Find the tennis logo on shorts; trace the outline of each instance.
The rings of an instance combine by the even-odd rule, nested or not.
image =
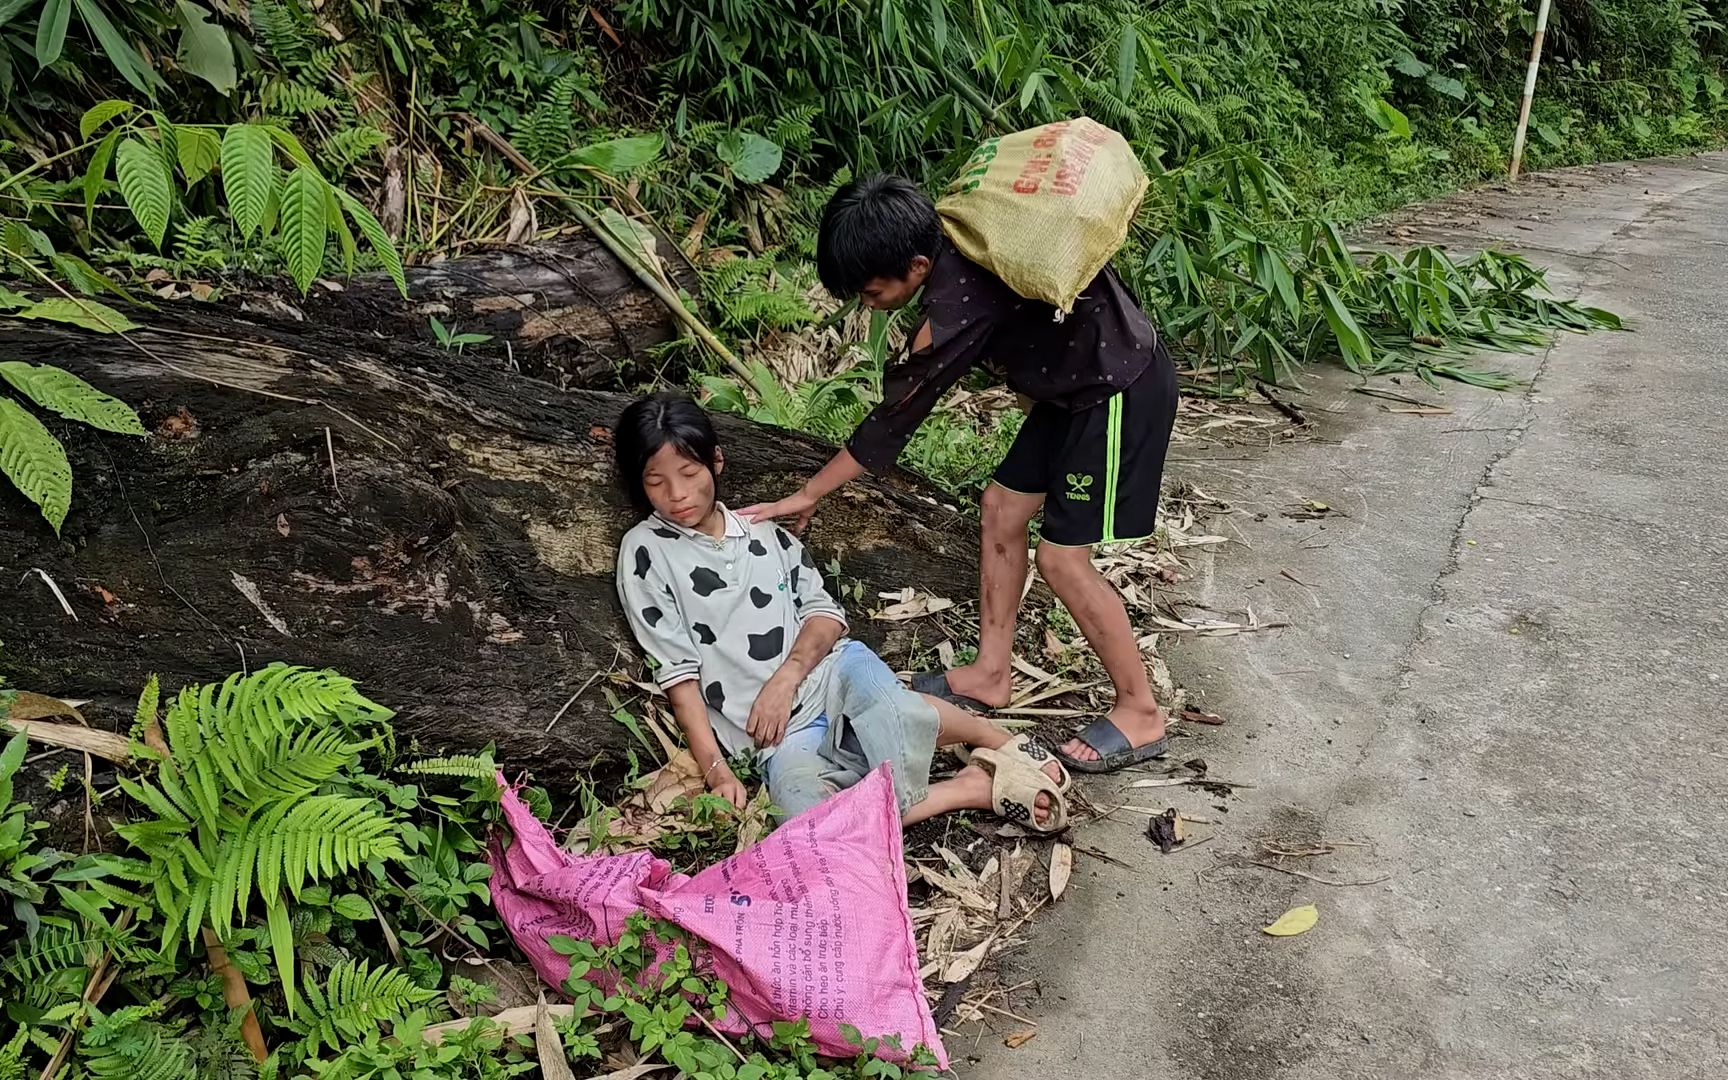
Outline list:
[[[1090,502],[1090,496],[1087,490],[1092,484],[1094,479],[1092,475],[1083,473],[1070,473],[1065,476],[1069,488],[1065,497],[1070,501]]]

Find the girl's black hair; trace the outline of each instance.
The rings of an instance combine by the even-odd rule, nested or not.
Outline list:
[[[664,446],[670,445],[682,456],[705,466],[713,475],[718,457],[718,438],[708,414],[686,394],[666,391],[642,397],[628,405],[620,415],[614,430],[615,461],[619,480],[635,505],[646,514],[653,511],[645,490],[643,473],[648,460]]]
[[[828,291],[838,299],[850,299],[876,278],[904,279],[915,256],[934,258],[941,230],[933,202],[922,190],[906,178],[880,173],[844,184],[829,200],[819,227],[817,261],[819,278]]]

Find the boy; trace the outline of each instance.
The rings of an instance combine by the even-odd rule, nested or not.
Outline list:
[[[668,699],[708,788],[742,809],[747,798],[727,759],[752,748],[761,759],[771,798],[785,818],[796,815],[888,761],[904,823],[911,824],[950,810],[991,808],[1037,831],[1055,832],[1066,826],[1065,775],[1048,752],[950,704],[906,690],[882,661],[865,645],[845,639],[846,614],[826,592],[814,562],[795,538],[772,523],[748,523],[718,502],[716,485],[725,461],[710,420],[700,407],[683,395],[663,393],[641,399],[626,407],[613,434],[619,478],[647,518],[626,533],[619,551],[616,585],[630,625]],[[929,784],[930,763],[936,746],[973,745],[972,762],[951,780]]]
[[[1009,702],[1014,627],[1027,568],[1026,528],[1041,507],[1045,513],[1036,558],[1039,571],[1073,616],[1115,685],[1115,705],[1057,751],[1070,769],[1105,773],[1164,754],[1166,715],[1151,692],[1135,636],[1120,597],[1090,563],[1091,545],[1149,537],[1153,532],[1163,465],[1178,400],[1174,370],[1149,321],[1107,265],[1063,320],[1052,306],[1019,297],[994,275],[962,256],[942,234],[934,204],[918,187],[899,177],[878,175],[843,185],[825,209],[818,241],[818,273],[829,292],[881,311],[903,307],[922,289],[926,317],[910,341],[908,358],[884,372],[882,400],[830,462],[791,497],[743,509],[740,516],[760,521],[790,517],[801,532],[821,498],[864,472],[891,469],[908,440],[950,387],[977,364],[989,364],[1018,393],[1036,403],[982,498],[981,631],[974,663],[914,677],[913,688],[971,708],[1001,707]]]

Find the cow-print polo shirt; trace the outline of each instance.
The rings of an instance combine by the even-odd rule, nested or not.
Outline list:
[[[745,729],[754,701],[765,682],[781,666],[805,620],[821,615],[846,624],[845,611],[828,595],[813,560],[798,539],[772,522],[747,523],[722,505],[725,533],[719,540],[654,515],[630,529],[620,545],[616,586],[629,623],[662,689],[697,678],[715,734],[729,756],[754,745]],[[832,651],[802,681],[787,731],[805,726],[824,710]]]

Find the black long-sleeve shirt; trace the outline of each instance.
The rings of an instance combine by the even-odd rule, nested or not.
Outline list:
[[[868,469],[879,472],[891,468],[920,424],[925,420],[948,389],[975,365],[983,364],[1003,377],[1009,388],[1035,401],[1050,402],[1075,413],[1101,403],[1133,383],[1154,360],[1157,333],[1113,270],[1107,265],[1084,291],[1067,318],[1057,322],[1054,306],[1018,296],[998,277],[963,256],[943,238],[925,284],[925,308],[931,334],[931,344],[884,371],[882,401],[857,428],[847,445],[854,458]]]

